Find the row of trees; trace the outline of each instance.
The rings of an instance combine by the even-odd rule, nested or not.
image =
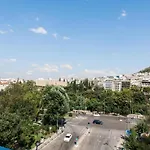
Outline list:
[[[148,114],[149,103],[149,99],[144,95],[144,92],[148,89],[144,89],[144,90],[137,87],[133,87],[130,89],[125,89],[119,92],[117,91],[105,90],[102,88],[97,86],[93,86],[93,81],[92,83],[87,80],[89,79],[87,79],[78,84],[76,83],[78,82],[74,81],[67,86],[66,90],[71,100],[70,103],[70,108],[73,109],[87,109],[91,111],[95,111],[109,113],[113,113],[111,112],[118,113],[124,115],[130,114],[131,113],[135,113]]]
[[[147,114],[148,112],[149,103],[141,90],[135,87],[130,89],[126,89],[120,92],[107,91],[100,87],[94,86],[94,82],[90,82],[86,79],[78,84],[76,81],[71,82],[68,86],[64,88],[55,86],[47,86],[41,89],[38,88],[33,81],[29,81],[22,83],[19,82],[11,84],[4,90],[0,92],[0,141],[0,145],[14,149],[30,149],[40,138],[45,136],[56,130],[57,122],[58,119],[63,118],[65,114],[71,110],[75,109],[95,111],[108,113],[112,112],[117,113],[124,115],[131,113],[136,113]]]

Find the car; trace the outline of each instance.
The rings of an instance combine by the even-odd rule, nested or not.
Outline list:
[[[93,124],[98,124],[103,125],[103,122],[99,120],[95,120],[94,119]]]
[[[72,134],[68,133],[64,138],[64,142],[69,142],[71,140],[72,136]]]
[[[100,114],[96,113],[94,114],[93,115],[93,116],[98,117],[100,116]]]

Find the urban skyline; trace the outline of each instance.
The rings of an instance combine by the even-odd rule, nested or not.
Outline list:
[[[149,41],[150,32],[149,27],[150,22],[148,19],[150,15],[149,5],[150,1],[141,2],[143,1],[130,1],[123,2],[118,0],[114,1],[107,0],[99,2],[98,0],[62,1],[61,0],[55,1],[45,1],[44,3],[41,1],[28,1],[30,0],[23,1],[15,0],[15,2],[6,0],[1,3],[0,8],[0,54],[0,77],[5,78],[14,78],[35,79],[39,78],[80,77],[90,78],[94,77],[114,75],[125,74],[131,74],[137,72],[142,69],[149,66],[150,62]]]

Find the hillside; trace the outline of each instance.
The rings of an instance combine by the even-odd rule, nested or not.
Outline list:
[[[150,67],[148,67],[144,69],[138,72],[142,73],[149,72],[150,72]]]

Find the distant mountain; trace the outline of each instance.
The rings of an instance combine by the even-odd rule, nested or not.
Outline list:
[[[148,67],[144,69],[138,72],[142,73],[149,72],[150,72],[150,67]]]

